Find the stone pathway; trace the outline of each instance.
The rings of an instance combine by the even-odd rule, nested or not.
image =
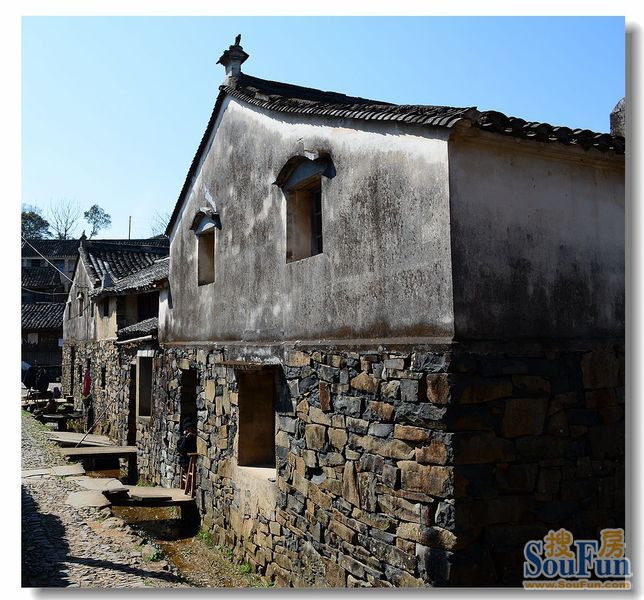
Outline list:
[[[162,557],[156,545],[144,539],[121,520],[111,515],[111,509],[75,508],[64,503],[69,493],[83,489],[68,477],[42,476],[22,479],[22,587],[189,587],[175,567]],[[30,416],[22,414],[22,469],[34,469],[66,464],[43,433],[47,430]]]

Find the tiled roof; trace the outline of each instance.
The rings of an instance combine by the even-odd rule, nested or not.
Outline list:
[[[167,279],[169,271],[169,257],[165,257],[142,269],[120,279],[111,286],[106,288],[100,288],[91,293],[90,296],[95,299],[106,296],[123,294],[128,292],[143,291],[152,288],[156,283]]]
[[[169,251],[169,241],[166,237],[163,241],[166,245],[161,245],[157,242],[148,245],[148,240],[137,241],[131,240],[127,243],[115,243],[111,241],[87,240],[79,247],[79,254],[95,286],[100,285],[105,274],[109,275],[114,282],[150,266],[158,259],[168,255]]]
[[[170,233],[199,166],[200,159],[206,147],[225,97],[230,96],[257,107],[274,112],[369,121],[383,121],[432,127],[452,127],[461,121],[487,132],[543,142],[556,142],[567,145],[578,146],[586,150],[593,148],[605,152],[624,153],[625,145],[624,138],[606,133],[598,133],[583,129],[574,129],[510,117],[495,111],[479,111],[474,107],[455,107],[420,105],[398,105],[267,80],[240,73],[229,85],[222,85],[209,121],[187,175],[165,233]]]
[[[120,340],[130,339],[143,336],[156,334],[158,329],[158,317],[153,317],[143,321],[133,324],[118,330],[117,333],[117,338]]]
[[[22,267],[21,272],[22,286],[31,289],[48,288],[60,286],[61,282],[60,274],[53,266],[48,266],[44,267]]]
[[[64,303],[36,302],[31,304],[22,304],[21,311],[21,329],[30,330],[62,329],[63,323],[63,315],[66,304]]]
[[[36,239],[28,238],[26,243],[22,240],[22,245],[21,254],[22,258],[38,258],[39,256],[36,250],[46,257],[75,257],[77,253],[80,242],[80,240]]]
[[[38,258],[39,256],[36,250],[46,257],[76,257],[81,240],[79,239],[74,240],[40,239],[28,238],[26,243],[22,240],[21,258]],[[138,245],[143,244],[151,246],[158,246],[163,247],[169,244],[167,236],[157,236],[152,238],[136,239],[116,239],[94,240],[86,240],[92,242],[101,242],[120,245]]]
[[[612,136],[608,133],[598,133],[587,130],[555,127],[547,123],[531,122],[494,111],[479,112],[475,107],[462,108],[439,106],[415,105],[396,105],[286,84],[261,79],[241,73],[235,86],[221,86],[222,91],[251,104],[272,111],[364,120],[390,121],[439,127],[451,127],[460,120],[467,120],[471,125],[487,131],[546,142],[558,142],[570,145],[578,145],[585,149],[593,147],[603,151],[624,152],[624,138]]]

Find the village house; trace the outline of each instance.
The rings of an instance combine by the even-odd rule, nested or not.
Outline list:
[[[22,360],[31,365],[38,365],[47,367],[48,377],[61,377],[62,335],[62,325],[65,302],[35,302],[27,304],[23,304],[21,311],[21,329],[22,337],[21,352]]]
[[[521,120],[477,108],[395,105],[256,78],[240,71],[248,56],[237,41],[219,59],[227,73],[167,229],[170,243],[167,277],[150,278],[159,294],[158,333],[155,339],[141,323],[132,335],[145,339],[128,354],[115,335],[124,329],[111,312],[109,334],[91,321],[66,321],[66,365],[84,365],[81,343],[109,338],[115,353],[101,358],[120,393],[118,417],[136,429],[140,475],[157,484],[178,486],[177,443],[185,416],[197,417],[197,506],[214,539],[281,586],[400,586],[517,585],[522,578],[523,544],[561,526],[583,537],[596,538],[601,527],[624,527],[624,137]],[[93,301],[117,307],[120,300],[82,251],[70,299],[74,315],[84,289]]]
[[[141,348],[154,347],[159,301],[156,283],[167,277],[168,251],[168,239],[162,237],[140,240],[86,240],[81,243],[73,279],[63,317],[64,342],[63,355],[63,390],[73,397],[77,407],[85,409],[85,427],[94,426],[93,432],[110,435],[121,444],[134,443],[134,423],[127,421],[137,412],[134,406],[129,410],[128,401],[136,402],[136,396],[129,394],[130,377],[136,386],[136,354]],[[91,403],[83,402],[83,384],[87,368],[91,377]],[[104,413],[104,418],[96,419]]]
[[[62,311],[68,291],[80,240],[23,239],[21,246],[21,321],[22,345],[21,349],[22,361],[32,365],[37,364],[46,368],[49,378],[61,378],[61,368],[63,334],[62,327]]]

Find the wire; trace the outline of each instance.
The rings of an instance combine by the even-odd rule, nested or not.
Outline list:
[[[49,295],[62,295],[67,296],[69,292],[44,292],[30,289],[23,286],[21,286],[21,289],[28,292],[36,294]]]
[[[58,272],[72,283],[74,281],[70,278],[57,267],[52,263],[33,246],[21,233],[21,237],[25,243],[29,245],[35,252]]]

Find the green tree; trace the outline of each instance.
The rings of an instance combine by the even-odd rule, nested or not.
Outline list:
[[[92,226],[91,232],[89,237],[91,238],[98,233],[101,229],[105,229],[111,225],[111,216],[96,204],[86,211],[84,213],[84,218]]]
[[[50,224],[42,215],[37,207],[27,205],[23,205],[21,213],[21,234],[26,238],[31,238],[44,239],[48,238],[52,235],[49,230]]]

